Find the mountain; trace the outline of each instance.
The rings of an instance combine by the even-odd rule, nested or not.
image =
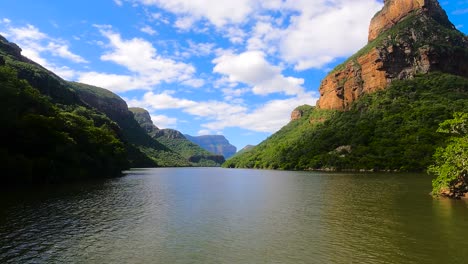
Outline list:
[[[43,67],[21,55],[21,49],[0,35],[0,105],[2,129],[0,131],[0,163],[2,187],[11,184],[26,185],[120,176],[122,170],[129,168],[128,152],[122,136],[122,132],[118,125],[103,114],[87,106],[77,95],[68,83]]]
[[[322,82],[319,90],[321,96],[316,106],[321,109],[329,109],[344,110],[349,108],[353,102],[365,94],[384,89],[393,81],[411,79],[417,75],[432,72],[442,72],[462,76],[468,76],[468,38],[462,33],[455,29],[444,11],[436,0],[386,0],[383,9],[374,16],[369,27],[369,43],[345,62],[334,69]]]
[[[221,135],[212,135],[198,136],[196,137],[188,135],[185,135],[186,138],[192,142],[200,146],[204,149],[212,153],[219,155],[223,155],[227,160],[231,157],[237,152],[237,148],[235,146],[231,145],[229,141],[225,137]]]
[[[382,10],[373,17],[370,27],[369,43],[363,48],[341,65],[337,66],[321,83],[320,90],[321,95],[316,107],[306,105],[299,107],[292,112],[290,123],[253,149],[227,161],[223,166],[230,167],[307,170],[424,171],[433,161],[433,155],[437,147],[446,145],[447,136],[436,132],[440,123],[452,117],[455,112],[468,112],[468,38],[453,27],[437,1],[387,0]]]
[[[182,166],[218,165],[225,160],[220,157],[206,153],[188,158],[169,146],[172,136],[169,130],[163,136],[168,139],[163,144],[149,135],[139,124],[123,99],[111,92],[102,88],[64,80],[35,62],[21,55],[22,49],[0,35],[0,94],[1,102],[0,107],[2,124],[0,154],[0,165],[3,183],[22,184],[30,184],[67,181],[88,178],[110,177],[119,176],[123,170],[133,167]]]
[[[220,166],[225,160],[222,155],[215,155],[205,150],[188,140],[183,134],[176,130],[170,129],[160,129],[153,124],[150,114],[145,109],[139,108],[130,108],[131,111],[141,127],[154,139],[155,139],[169,149],[182,156],[193,166]]]
[[[135,160],[139,162],[133,162],[132,167],[153,167],[157,166],[168,167],[192,166],[185,158],[180,155],[151,137],[140,125],[135,118],[133,114],[129,109],[125,101],[117,95],[105,89],[80,83],[70,82],[70,86],[76,93],[81,100],[90,106],[107,115],[109,118],[117,123],[121,129],[124,139],[133,147],[150,158],[151,163],[138,161],[135,157]]]
[[[254,149],[255,146],[253,145],[246,145],[245,147],[240,150],[233,156],[230,158],[235,157],[251,150]]]

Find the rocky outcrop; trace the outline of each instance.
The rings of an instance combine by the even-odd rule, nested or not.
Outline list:
[[[374,40],[383,32],[391,28],[396,24],[409,15],[415,12],[423,12],[435,19],[436,21],[445,26],[454,29],[454,27],[449,20],[445,12],[436,0],[384,0],[384,8],[373,17],[369,29],[369,34],[368,38],[370,42]]]
[[[135,118],[140,125],[150,136],[154,136],[160,129],[156,126],[154,124],[149,113],[149,112],[142,108],[131,107],[133,108],[129,108],[129,109],[133,114]]]
[[[129,110],[127,105],[125,101],[117,95],[107,90],[102,88],[80,83],[70,82],[71,85],[78,95],[81,100],[90,106],[104,113],[113,120],[119,120],[127,118],[133,118],[132,114]]]
[[[186,138],[192,142],[200,146],[204,149],[210,152],[215,154],[222,155],[227,159],[231,157],[236,154],[237,150],[236,146],[231,145],[229,141],[225,137],[221,135],[210,135],[194,137],[189,135],[185,135]]]
[[[214,155],[188,140],[181,132],[173,129],[160,129],[154,125],[150,115],[148,111],[142,108],[130,108],[129,110],[132,112],[135,118],[142,128],[155,140],[162,144],[169,149],[185,158],[192,166],[220,166],[225,160],[222,155]]]
[[[320,88],[320,98],[317,104],[317,108],[324,109],[346,110],[350,104],[363,95],[383,89],[394,80],[410,79],[417,75],[437,71],[463,76],[468,76],[468,38],[462,33],[456,30],[448,19],[446,14],[436,0],[387,0],[384,7],[372,20],[369,32],[370,43],[349,59],[330,73],[322,82]]]
[[[468,199],[468,186],[466,182],[463,178],[461,178],[453,182],[449,188],[445,188],[439,191],[441,192],[437,194],[440,195],[438,196],[454,199],[459,199],[464,198]]]
[[[295,109],[291,114],[291,121],[293,121],[298,120],[302,118],[303,112],[299,109]]]
[[[172,129],[163,129],[161,130],[160,130],[155,133],[155,137],[159,138],[160,137],[164,137],[168,139],[186,139],[184,135],[180,132],[176,130]]]
[[[0,35],[0,50],[5,52],[6,53],[11,55],[17,59],[24,61],[27,59],[21,55],[22,49],[16,44],[8,41],[7,39]]]
[[[128,108],[133,114],[135,118],[142,128],[152,137],[157,138],[163,137],[169,139],[186,139],[184,135],[180,132],[176,130],[172,129],[160,129],[154,124],[148,111],[142,108],[133,107],[135,108]]]

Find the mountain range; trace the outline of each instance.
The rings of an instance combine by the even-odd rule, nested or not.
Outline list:
[[[187,140],[180,132],[173,130],[159,130],[152,122],[148,115],[140,115],[141,109],[129,109],[125,101],[117,95],[105,89],[80,83],[66,81],[40,65],[21,55],[21,48],[0,35],[0,90],[2,121],[0,156],[3,182],[15,184],[29,184],[66,181],[90,178],[112,177],[121,175],[122,171],[129,168],[144,167],[219,166],[225,161],[223,156],[210,153]],[[142,116],[148,119],[142,120]]]
[[[456,29],[448,19],[447,15],[436,0],[386,0],[383,9],[374,16],[369,26],[369,43],[359,51],[329,73],[323,80],[320,87],[320,98],[315,106],[303,105],[292,111],[290,123],[254,148],[227,161],[224,167],[302,170],[403,171],[424,171],[432,162],[436,148],[446,145],[447,136],[437,132],[440,123],[453,117],[454,113],[468,111],[468,37]]]

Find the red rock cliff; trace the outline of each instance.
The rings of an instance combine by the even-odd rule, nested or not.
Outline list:
[[[436,0],[386,0],[383,9],[375,15],[371,22],[369,30],[369,44],[343,64],[339,66],[328,75],[322,82],[320,88],[320,98],[317,104],[317,108],[326,109],[346,110],[352,102],[364,94],[383,89],[393,80],[411,78],[418,74],[422,74],[434,71],[439,71],[468,77],[468,38],[454,27],[448,19],[447,15]]]

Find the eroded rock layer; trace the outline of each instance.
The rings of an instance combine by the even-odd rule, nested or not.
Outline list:
[[[384,7],[372,20],[369,32],[370,43],[347,61],[331,72],[322,82],[320,88],[320,98],[316,105],[322,109],[346,110],[352,102],[364,94],[370,93],[385,88],[391,81],[399,79],[409,79],[419,74],[424,74],[430,72],[439,71],[468,77],[468,38],[462,33],[456,30],[448,19],[446,14],[436,0],[387,0]]]

